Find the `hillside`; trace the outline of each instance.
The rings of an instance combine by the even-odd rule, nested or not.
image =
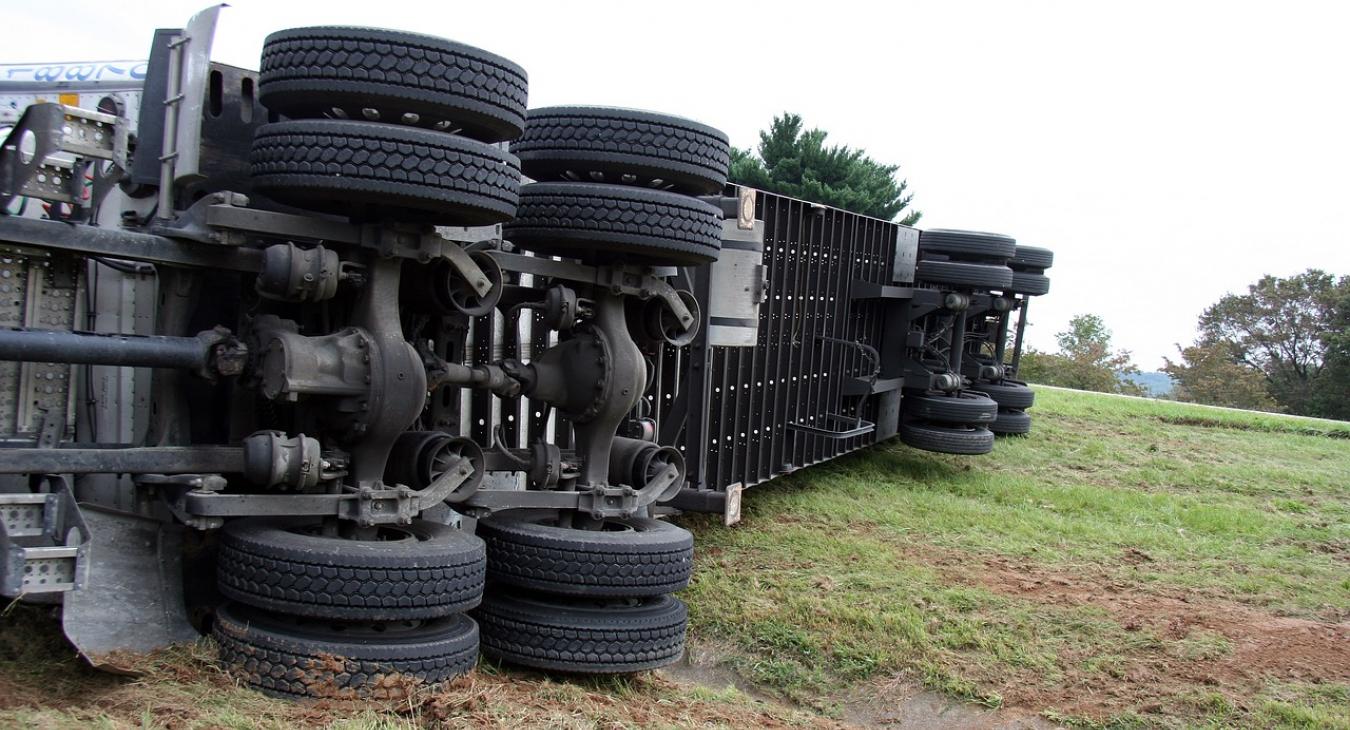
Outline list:
[[[1150,397],[1164,397],[1171,394],[1175,386],[1173,379],[1166,373],[1154,371],[1126,374],[1122,377],[1142,387]]]
[[[212,666],[206,643],[134,662],[139,679],[98,674],[80,667],[43,611],[14,606],[0,622],[0,727],[249,727],[332,726],[348,728],[500,725],[573,727],[869,725],[1023,727],[1057,723],[1118,726],[1350,727],[1350,425],[1045,389],[1039,393],[1032,436],[1002,441],[990,457],[960,458],[923,453],[892,442],[749,490],[743,522],[732,529],[699,515],[681,518],[697,534],[696,582],[683,596],[691,607],[694,667],[627,679],[548,678],[490,666],[440,691],[417,690],[408,701],[382,705],[291,705],[236,688]]]
[[[1203,408],[1173,403],[1041,389],[1031,438],[1000,441],[993,456],[971,459],[924,454],[891,444],[798,474],[746,495],[746,524],[730,531],[696,520],[702,560],[689,598],[700,637],[716,637],[736,648],[731,660],[752,680],[822,709],[866,697],[884,706],[889,687],[916,683],[982,704],[1028,710],[1056,719],[1131,725],[1350,726],[1350,424]]]

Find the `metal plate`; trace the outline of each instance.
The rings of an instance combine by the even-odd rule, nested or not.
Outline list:
[[[754,221],[750,229],[742,229],[736,221],[724,221],[722,249],[717,261],[709,265],[708,329],[708,343],[714,346],[753,347],[757,340],[760,304],[764,296],[765,271],[763,261],[764,221]]]
[[[77,311],[78,281],[67,271],[58,273],[50,258],[2,254],[0,258],[0,327],[24,327],[55,330],[69,330],[73,328]],[[57,433],[61,433],[70,420],[71,378],[72,368],[69,364],[0,362],[0,437],[33,437],[46,421],[58,424]]]
[[[909,284],[914,282],[920,230],[897,225],[897,236],[895,244],[895,254],[892,275],[892,282]]]
[[[31,362],[21,364],[19,372],[19,399],[16,415],[16,430],[21,433],[37,433],[45,423],[53,422],[62,426],[56,429],[56,434],[64,434],[64,424],[69,420],[72,366],[62,363],[40,363]],[[53,260],[38,261],[29,262],[24,322],[26,328],[65,331],[74,330],[77,288],[72,277],[58,271]]]
[[[188,621],[183,599],[181,535],[183,528],[136,516],[99,510],[82,504],[85,519],[91,532],[88,578],[83,588],[67,593],[63,613],[64,632],[78,650],[97,667],[102,663],[105,655],[114,651],[149,651],[173,644],[195,641],[199,635]]]
[[[0,326],[13,328],[24,326],[24,304],[27,298],[28,260],[19,256],[0,255]],[[16,433],[16,418],[18,410],[20,363],[4,361],[0,363],[0,437],[13,437]]]

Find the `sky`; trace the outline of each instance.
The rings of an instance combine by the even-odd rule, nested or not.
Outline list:
[[[1350,4],[1332,2],[844,2],[509,2],[335,2],[238,0],[222,12],[212,60],[254,69],[267,32],[304,25],[371,25],[440,35],[489,50],[520,63],[530,74],[530,105],[595,104],[651,109],[695,118],[725,130],[737,147],[752,147],[775,114],[791,110],[829,133],[831,142],[864,148],[877,161],[899,164],[926,226],[992,231],[1056,251],[1050,294],[1031,303],[1029,343],[1053,351],[1054,337],[1076,313],[1097,313],[1146,372],[1194,338],[1199,312],[1226,293],[1240,293],[1264,274],[1291,275],[1312,267],[1350,275]],[[203,4],[149,0],[135,3],[67,0],[56,14],[46,2],[10,2],[0,63],[144,58],[154,27],[179,27]]]

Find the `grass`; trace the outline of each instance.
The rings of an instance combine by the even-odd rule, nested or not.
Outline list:
[[[47,610],[19,606],[0,616],[0,727],[336,728],[353,729],[490,726],[611,727],[832,726],[837,718],[867,719],[859,705],[893,710],[910,684],[971,704],[1083,727],[1219,727],[1350,728],[1350,425],[1043,389],[1031,437],[1000,440],[994,454],[974,459],[928,454],[892,442],[755,487],[746,494],[743,522],[732,528],[695,514],[680,519],[696,533],[696,573],[688,592],[692,637],[741,678],[787,702],[773,704],[732,689],[707,689],[653,674],[624,679],[553,678],[482,664],[473,676],[400,702],[295,705],[241,689],[214,666],[209,641],[147,657],[138,679],[95,673],[77,661]]]
[[[744,522],[729,531],[699,517],[684,520],[697,531],[698,568],[689,599],[695,633],[730,641],[739,651],[727,660],[756,681],[801,702],[828,709],[838,686],[903,677],[980,704],[1031,707],[1062,720],[1105,725],[1248,725],[1298,727],[1349,727],[1350,647],[1324,658],[1333,664],[1299,682],[1271,685],[1267,680],[1293,658],[1280,654],[1287,632],[1327,630],[1341,640],[1350,611],[1350,442],[1331,433],[1350,434],[1350,425],[1213,410],[1174,404],[1047,390],[1039,392],[1032,437],[1000,441],[993,455],[973,459],[924,453],[891,443],[754,488],[746,495]],[[1199,691],[1225,700],[1207,710]]]

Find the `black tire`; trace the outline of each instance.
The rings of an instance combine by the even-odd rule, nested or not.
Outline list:
[[[433,36],[371,28],[341,27],[310,27],[284,30],[269,35],[264,42],[259,76],[260,100],[270,111],[296,118],[344,117],[418,126],[440,131],[454,131],[481,141],[494,143],[514,139],[521,134],[527,102],[527,72],[511,61],[479,49]]]
[[[1044,275],[1014,271],[1012,275],[1012,282],[1008,289],[1009,292],[1033,296],[1043,295],[1049,293],[1050,279]]]
[[[1022,410],[1032,407],[1035,399],[1034,391],[1024,383],[1009,380],[1005,380],[999,383],[979,382],[972,386],[973,391],[985,393],[1002,408],[1006,408]]]
[[[520,158],[524,174],[538,181],[562,180],[634,185],[696,195],[718,193],[726,183],[731,153],[727,136],[715,128],[684,118],[637,110],[600,107],[563,106],[529,110],[524,133],[510,148]]]
[[[1011,284],[1013,272],[1005,266],[940,260],[925,260],[917,262],[916,277],[921,284],[942,284],[967,288],[1004,290]]]
[[[958,258],[1005,261],[1012,257],[1017,246],[1013,238],[1000,234],[949,229],[931,229],[920,232],[919,246],[920,250],[946,254]]]
[[[902,442],[914,448],[940,453],[964,455],[983,455],[993,450],[994,434],[984,426],[953,427],[915,422],[901,422],[899,433]]]
[[[489,579],[495,583],[561,595],[604,597],[644,597],[662,595],[687,587],[693,564],[693,537],[687,530],[668,522],[642,517],[606,518],[604,531],[580,530],[548,524],[549,518],[494,515],[478,522],[477,534],[486,542]]]
[[[914,392],[904,394],[901,401],[902,409],[906,414],[922,420],[954,424],[989,424],[995,420],[999,405],[982,394],[964,392],[954,395]]]
[[[996,419],[988,428],[997,435],[1021,435],[1029,433],[1031,429],[1031,416],[1022,410],[1008,409],[1000,409]]]
[[[225,604],[217,610],[212,630],[222,664],[245,683],[269,695],[287,697],[394,699],[404,697],[413,685],[405,680],[431,685],[468,673],[477,662],[479,631],[475,621],[462,614],[429,621],[402,622],[395,624],[341,624],[282,616],[235,604]]]
[[[515,214],[520,188],[519,162],[512,155],[485,143],[432,131],[367,122],[328,120],[300,120],[261,125],[255,133],[250,160],[254,188],[276,199],[299,207],[369,219],[395,217],[413,221],[461,225],[485,225],[505,222]]]
[[[533,183],[522,187],[515,221],[504,225],[504,237],[521,248],[550,255],[597,260],[618,260],[660,265],[697,265],[715,261],[720,255],[722,223],[721,212],[713,206],[695,198],[670,192],[623,186],[568,183]]]
[[[683,603],[670,596],[607,602],[585,599],[544,598],[517,592],[493,591],[475,613],[482,630],[482,654],[494,659],[532,668],[581,673],[627,673],[652,669],[677,662],[683,654],[687,622],[687,610]]]
[[[1009,266],[1015,270],[1035,270],[1039,272],[1052,267],[1053,263],[1053,252],[1048,249],[1038,247],[1018,245],[1014,254],[1009,262]]]
[[[229,522],[221,532],[217,574],[221,594],[245,604],[290,615],[345,620],[403,620],[436,618],[467,610],[480,603],[486,575],[485,547],[481,539],[448,526],[422,520],[407,525],[380,527],[381,540],[359,541],[317,535],[318,518],[251,518]]]

